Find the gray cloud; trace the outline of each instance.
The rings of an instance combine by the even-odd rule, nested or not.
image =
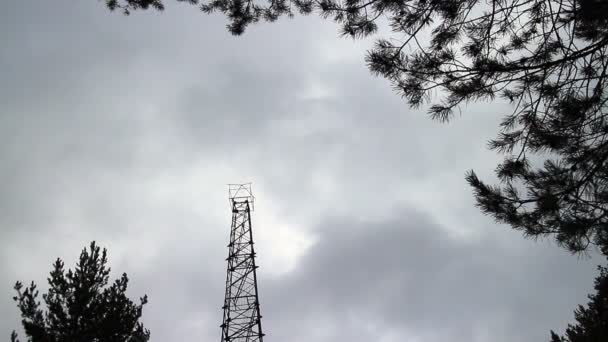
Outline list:
[[[562,330],[564,315],[585,298],[586,292],[592,285],[593,263],[588,260],[579,260],[547,244],[521,244],[519,235],[506,233],[484,234],[473,242],[450,238],[446,231],[450,227],[441,227],[425,215],[404,208],[398,215],[379,222],[366,222],[352,218],[334,219],[321,225],[320,242],[310,250],[297,271],[282,279],[266,284],[268,318],[275,329],[273,339],[304,341],[319,323],[326,325],[329,332],[318,341],[329,341],[342,337],[345,332],[368,334],[351,340],[394,340],[414,340],[417,335],[426,340],[485,341],[546,340],[550,329]],[[366,332],[366,324],[375,328]],[[396,330],[398,338],[391,338]]]

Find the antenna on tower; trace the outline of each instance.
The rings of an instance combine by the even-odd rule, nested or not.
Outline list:
[[[230,236],[229,251],[227,261],[226,289],[223,310],[223,317],[221,342],[263,342],[263,337],[258,293],[255,258],[253,238],[250,214],[254,207],[254,197],[251,190],[251,183],[243,184],[229,184],[229,199],[232,210],[232,222]]]

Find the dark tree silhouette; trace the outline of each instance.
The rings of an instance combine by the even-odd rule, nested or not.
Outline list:
[[[164,10],[164,6],[161,0],[105,0],[107,7],[112,11],[117,10],[121,10],[124,14],[128,15],[134,10],[146,10],[152,8],[160,11]],[[176,0],[179,2],[187,2],[191,4],[196,4],[198,0]]]
[[[446,122],[469,101],[492,101],[498,96],[513,105],[513,112],[506,113],[498,136],[490,142],[490,148],[506,157],[495,169],[501,184],[494,186],[483,183],[472,170],[465,177],[474,190],[478,206],[486,213],[531,237],[554,236],[558,243],[572,252],[582,252],[594,243],[608,253],[608,122],[606,116],[606,93],[608,30],[608,1],[598,0],[256,0],[210,0],[200,4],[204,12],[222,12],[229,20],[228,29],[234,34],[242,34],[247,26],[260,20],[273,21],[283,15],[317,13],[340,24],[342,34],[356,38],[368,36],[376,32],[379,24],[391,26],[392,35],[379,39],[366,58],[372,73],[385,77],[412,107],[426,105],[432,118]],[[123,6],[146,9],[151,1],[127,0]],[[117,1],[109,0],[110,9],[117,7]],[[160,0],[156,0],[154,8],[162,8]]]
[[[42,295],[47,308],[44,312],[37,298],[39,293],[34,282],[25,288],[21,282],[16,282],[15,289],[18,294],[14,298],[21,313],[23,328],[29,342],[97,341],[102,342],[144,342],[149,340],[150,334],[139,321],[142,314],[142,308],[147,302],[147,296],[141,297],[139,305],[133,303],[125,294],[128,282],[127,275],[123,273],[121,277],[108,286],[110,268],[106,267],[107,260],[105,248],[100,253],[100,248],[93,241],[88,250],[84,248],[74,271],[64,271],[64,264],[60,259],[56,260],[48,278],[49,288],[47,293]],[[18,342],[17,335],[14,331],[11,336],[11,341]]]
[[[603,342],[608,341],[608,269],[605,267],[598,267],[600,274],[595,280],[595,287],[596,293],[589,296],[590,301],[587,305],[587,307],[579,306],[575,313],[576,324],[567,326],[565,335],[561,337],[551,330],[551,342]]]

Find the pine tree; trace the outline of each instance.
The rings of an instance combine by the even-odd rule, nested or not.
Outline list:
[[[161,11],[165,9],[162,0],[105,0],[106,5],[110,11],[121,10],[125,15],[129,15],[132,11],[137,10],[144,10],[153,9]],[[179,2],[188,2],[192,4],[196,4],[198,0],[176,0]]]
[[[596,293],[589,296],[590,301],[586,307],[580,306],[575,311],[575,319],[577,323],[574,325],[569,325],[566,330],[565,335],[561,337],[551,330],[551,342],[603,342],[608,341],[608,268],[599,266],[600,275],[595,279],[595,287]]]
[[[17,294],[14,298],[21,313],[22,325],[29,342],[95,341],[100,342],[144,342],[149,340],[150,334],[140,321],[143,305],[147,304],[147,295],[140,299],[140,304],[134,304],[125,294],[128,282],[127,275],[123,273],[121,277],[108,286],[110,269],[107,265],[107,252],[92,242],[88,250],[84,248],[75,269],[64,272],[64,263],[60,259],[56,260],[48,278],[49,290],[42,297],[46,305],[45,311],[38,299],[39,292],[34,281],[26,288],[20,281],[15,284]],[[10,341],[18,342],[17,335],[13,330]]]
[[[495,169],[501,184],[493,187],[481,181],[472,170],[466,176],[474,191],[478,206],[486,213],[531,237],[553,236],[560,245],[575,253],[597,244],[608,254],[608,132],[606,83],[608,66],[608,1],[599,0],[259,0],[209,0],[200,4],[203,11],[224,13],[229,21],[228,29],[234,34],[242,34],[248,25],[262,20],[273,21],[283,15],[317,13],[338,23],[343,35],[356,38],[369,36],[377,32],[378,26],[388,24],[392,30],[391,36],[378,39],[375,47],[368,53],[367,62],[372,73],[387,78],[412,107],[427,106],[430,117],[446,122],[469,101],[493,101],[500,97],[513,105],[513,111],[505,114],[500,131],[489,147],[506,158]],[[144,9],[149,7],[150,0],[122,0],[122,6]],[[117,0],[106,0],[110,9],[117,8]],[[155,0],[156,8],[163,8],[159,0]]]

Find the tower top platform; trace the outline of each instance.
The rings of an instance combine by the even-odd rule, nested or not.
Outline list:
[[[229,190],[229,199],[231,206],[237,203],[242,203],[247,202],[249,203],[250,211],[254,211],[254,204],[255,198],[252,193],[252,183],[232,184],[228,184]]]

